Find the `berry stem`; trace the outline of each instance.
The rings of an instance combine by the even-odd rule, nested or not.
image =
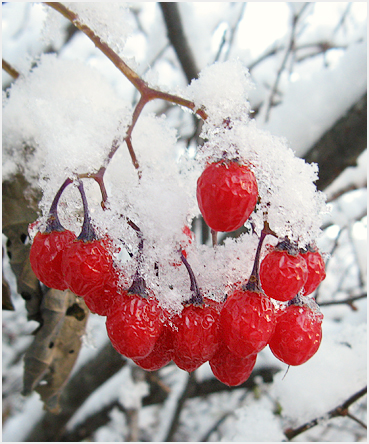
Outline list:
[[[61,224],[58,215],[57,209],[58,203],[62,194],[67,186],[71,184],[73,181],[69,178],[67,178],[59,189],[55,196],[50,208],[47,223],[47,227],[45,231],[49,233],[52,231],[64,231],[64,227]]]
[[[132,145],[131,138],[131,134],[136,122],[144,107],[150,101],[156,99],[160,99],[188,108],[204,120],[208,117],[204,110],[196,107],[195,103],[178,96],[163,92],[152,88],[134,71],[119,57],[117,53],[110,48],[108,44],[97,35],[85,24],[80,20],[79,16],[59,2],[44,2],[45,4],[59,12],[88,37],[123,74],[141,94],[141,98],[137,104],[132,117],[132,122],[126,134],[125,140],[131,157],[132,162],[138,173],[139,179],[141,176],[141,172],[139,168],[139,164]],[[107,160],[108,164],[120,145],[113,143],[112,149],[108,155]]]
[[[148,297],[146,290],[146,283],[142,275],[142,269],[141,271],[143,260],[143,256],[144,240],[143,235],[140,229],[134,222],[127,218],[127,223],[135,230],[139,240],[138,247],[136,262],[136,269],[135,273],[132,278],[133,282],[127,293],[140,295],[141,297],[146,298]]]
[[[214,248],[217,244],[217,236],[218,232],[212,229],[211,228],[212,244]]]
[[[285,239],[277,244],[275,248],[281,251],[287,251],[288,253],[289,254],[295,256],[299,253],[299,250],[296,245],[293,245],[287,237]]]
[[[80,179],[87,178],[91,178],[95,180],[99,186],[102,197],[102,200],[101,205],[104,210],[106,209],[106,204],[108,197],[103,178],[104,174],[106,170],[106,167],[102,167],[95,173],[89,173],[79,174],[76,176]]]
[[[92,241],[97,239],[97,237],[95,231],[92,226],[88,209],[88,205],[82,181],[79,181],[78,186],[79,192],[80,192],[83,204],[84,212],[84,218],[82,227],[81,232],[77,239],[86,242]]]
[[[262,292],[260,281],[259,271],[260,261],[260,255],[264,239],[268,234],[275,235],[275,234],[269,227],[268,223],[264,221],[264,227],[261,232],[258,245],[255,256],[253,268],[249,279],[247,283],[244,287],[246,291],[247,290],[257,292]]]
[[[148,296],[146,290],[146,283],[143,277],[140,275],[138,269],[133,277],[133,282],[127,292],[130,294],[135,294],[140,296],[141,297],[146,299]]]
[[[191,298],[187,301],[188,304],[199,305],[203,305],[203,298],[200,292],[195,276],[191,267],[187,260],[184,256],[182,252],[181,253],[181,259],[185,266],[189,274],[190,278],[191,284],[190,288],[193,293]]]
[[[301,300],[301,295],[298,293],[293,299],[289,300],[287,304],[288,306],[293,305],[304,305],[304,303],[302,299]]]
[[[2,69],[15,79],[17,79],[20,75],[18,71],[11,65],[6,60],[2,59]]]

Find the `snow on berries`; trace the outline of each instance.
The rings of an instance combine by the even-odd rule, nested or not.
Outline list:
[[[201,147],[185,147],[165,118],[142,114],[113,93],[111,86],[90,67],[44,55],[35,69],[13,85],[3,107],[4,150],[10,152],[24,141],[35,141],[34,154],[31,162],[17,158],[17,166],[9,163],[4,174],[13,174],[20,163],[30,176],[40,175],[39,183],[44,193],[41,203],[40,232],[32,228],[31,264],[38,278],[47,286],[71,290],[84,299],[91,311],[106,318],[107,334],[116,350],[148,371],[157,370],[172,361],[186,371],[193,371],[207,361],[217,379],[228,385],[240,385],[250,376],[258,355],[268,345],[279,360],[291,365],[300,365],[316,353],[321,339],[321,312],[311,296],[325,276],[323,255],[315,247],[326,206],[324,195],[316,189],[318,167],[296,157],[286,141],[258,128],[250,116],[249,92],[253,87],[247,70],[238,62],[218,63],[205,69],[174,103],[185,103],[182,98],[193,101],[189,107],[203,118]],[[200,245],[194,222],[201,215],[208,227],[212,243]],[[219,245],[217,232],[231,233],[238,230],[244,233],[236,237],[229,236]],[[74,103],[73,115],[61,96],[62,89]],[[72,116],[78,116],[78,125],[68,130]],[[55,133],[48,126],[56,121],[62,122]],[[269,247],[262,244],[266,237]]]
[[[262,261],[260,267],[260,275],[261,285],[266,295],[278,301],[287,301],[293,299],[301,290],[307,281],[308,275],[308,269],[305,259],[299,254],[298,250],[294,252],[288,246],[284,247],[286,243],[282,242],[266,255]]]

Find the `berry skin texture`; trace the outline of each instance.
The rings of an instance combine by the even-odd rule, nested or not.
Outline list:
[[[242,357],[257,353],[267,345],[274,330],[275,324],[275,309],[273,304],[269,298],[262,293],[239,289],[236,289],[227,299],[221,312],[220,321],[221,339],[225,343],[232,353]]]
[[[91,312],[97,314],[101,316],[107,316],[111,310],[114,310],[116,305],[121,301],[123,297],[118,291],[117,280],[113,278],[112,281],[108,281],[102,289],[92,290],[83,298],[87,306]]]
[[[33,241],[30,251],[30,260],[31,266],[37,278],[48,287],[60,290],[65,290],[68,288],[65,282],[62,270],[62,261],[65,250],[76,238],[75,234],[69,230],[57,231],[56,230],[49,233],[37,233]]]
[[[243,357],[238,356],[234,354],[223,344],[221,345],[209,363],[213,373],[216,378],[223,383],[229,386],[238,386],[247,380],[250,376],[255,365],[257,357],[257,353]]]
[[[174,327],[172,332],[174,353],[173,360],[180,369],[191,372],[198,368],[205,362],[212,358],[218,347],[219,341],[218,333],[219,317],[219,310],[213,306],[209,305],[196,306],[192,304],[184,307],[181,314],[177,316],[173,319]]]
[[[114,274],[113,262],[111,254],[106,243],[100,240],[89,241],[77,240],[71,243],[64,253],[62,264],[62,269],[65,281],[69,289],[78,296],[84,297],[90,292],[103,292],[107,282],[113,280]]]
[[[258,197],[258,189],[256,180],[254,174],[246,165],[242,165],[235,161],[229,161],[224,160],[210,164],[206,167],[197,182],[197,199],[200,210],[205,221],[210,228],[216,231],[225,232],[235,231],[243,225],[254,210]]]
[[[322,337],[322,329],[321,327],[323,316],[320,312],[315,312],[306,306],[290,305],[278,316],[275,330],[270,340],[269,345],[271,351],[279,360],[289,365],[295,366],[303,364],[311,358],[317,351],[320,345]]]
[[[303,292],[304,295],[308,295],[314,292],[322,281],[326,278],[325,268],[325,264],[322,257],[318,251],[313,252],[309,252],[301,254],[305,260],[307,265],[308,271],[308,275],[307,280],[304,285]]]
[[[133,360],[137,365],[145,370],[150,371],[155,371],[160,369],[166,365],[172,360],[173,352],[172,340],[171,333],[169,327],[164,325],[162,332],[155,344],[154,348],[151,353],[147,356],[143,358]]]
[[[261,262],[260,269],[260,280],[262,288],[266,295],[278,301],[288,301],[294,298],[304,285],[308,277],[308,268],[305,260],[300,254],[294,255],[288,253],[287,251],[275,249],[268,253]]]
[[[134,359],[146,358],[153,350],[157,341],[161,334],[163,329],[164,313],[156,299],[152,297],[144,298],[136,294],[129,295],[127,292],[122,304],[107,316],[106,323],[107,334],[114,348],[121,354],[129,358]]]

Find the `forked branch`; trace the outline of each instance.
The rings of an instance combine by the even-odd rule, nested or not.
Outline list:
[[[350,397],[344,402],[340,405],[330,411],[325,415],[321,417],[317,418],[294,429],[288,429],[284,432],[288,440],[289,440],[319,424],[319,422],[336,417],[341,416],[347,416],[353,419],[351,414],[349,412],[349,407],[359,399],[367,394],[367,387],[365,387]],[[361,425],[366,428],[365,424]]]
[[[201,108],[197,108],[195,104],[187,99],[151,88],[142,78],[126,64],[118,54],[91,29],[85,24],[81,20],[77,14],[65,7],[62,3],[56,2],[45,2],[45,4],[56,10],[66,18],[89,38],[95,45],[99,49],[106,55],[139,92],[141,97],[134,110],[131,123],[128,128],[124,140],[126,143],[131,159],[133,165],[138,172],[139,177],[141,177],[141,173],[138,161],[132,143],[131,136],[136,123],[145,105],[149,102],[155,99],[160,99],[190,109],[195,114],[204,120],[208,117],[205,111]],[[103,165],[96,174],[80,175],[78,177],[91,177],[97,181],[101,189],[103,197],[103,205],[106,200],[106,191],[103,182],[103,176],[108,165],[120,145],[117,139],[114,139],[111,149]]]

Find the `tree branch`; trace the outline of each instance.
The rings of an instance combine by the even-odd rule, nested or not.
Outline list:
[[[269,119],[271,109],[274,105],[274,98],[277,93],[280,80],[282,73],[286,66],[288,59],[290,55],[295,49],[295,41],[297,30],[297,26],[300,19],[304,11],[309,4],[307,1],[302,7],[299,12],[293,15],[291,29],[291,33],[288,46],[284,56],[283,60],[279,69],[277,73],[275,81],[269,98],[268,105],[265,118],[266,123]]]
[[[192,80],[198,77],[199,70],[192,52],[188,44],[187,38],[184,31],[177,2],[160,2],[159,4],[161,8],[167,29],[168,38],[173,46],[189,84]]]
[[[17,79],[19,76],[19,74],[17,70],[13,67],[6,61],[3,58],[2,60],[2,69],[8,73],[9,75],[15,79]]]
[[[127,362],[112,346],[109,341],[106,346],[102,349],[95,358],[88,362],[79,369],[69,381],[64,389],[60,398],[60,402],[61,412],[57,415],[47,412],[34,427],[24,442],[40,442],[59,441],[63,433],[67,423],[88,397],[106,381],[123,367]]]
[[[170,427],[165,438],[165,442],[172,442],[179,425],[180,416],[186,401],[190,396],[191,394],[195,393],[194,388],[195,390],[195,373],[191,373],[188,378],[187,383],[177,403],[175,411],[173,415]]]
[[[146,104],[155,99],[159,99],[185,107],[192,110],[196,114],[203,119],[207,119],[207,115],[203,109],[198,109],[193,102],[178,96],[160,91],[152,88],[135,72],[127,65],[115,51],[86,25],[81,20],[79,16],[59,2],[45,2],[45,4],[56,10],[65,17],[87,36],[95,45],[99,49],[105,54],[132,84],[140,94],[141,98],[137,104],[133,114],[132,121],[126,134],[125,141],[131,157],[132,163],[138,172],[139,179],[141,177],[141,173],[137,159],[131,141],[131,135],[138,118]],[[99,171],[101,181],[107,165],[115,153],[119,146],[113,140],[112,149],[106,160],[106,163]],[[180,21],[176,25],[181,28]],[[169,5],[177,5],[175,3]],[[179,14],[176,20],[179,19]]]
[[[357,300],[363,299],[367,297],[367,293],[366,292],[356,296],[350,297],[346,299],[340,300],[336,300],[323,302],[319,302],[319,306],[325,306],[342,304],[346,304],[353,308],[353,302]]]
[[[292,439],[298,435],[310,429],[318,424],[322,421],[325,420],[340,416],[347,416],[349,412],[348,413],[348,408],[355,402],[362,397],[366,395],[367,391],[367,387],[365,387],[353,395],[340,405],[330,411],[325,415],[315,419],[297,428],[293,429],[288,429],[284,432],[288,440]]]
[[[167,440],[172,439],[179,424],[180,414],[183,409],[186,399],[191,399],[197,397],[203,397],[214,393],[225,392],[230,392],[237,389],[244,389],[251,390],[257,385],[255,381],[255,377],[261,377],[264,383],[269,383],[273,381],[273,376],[280,369],[276,367],[266,367],[254,370],[250,378],[244,383],[236,387],[229,387],[214,378],[200,382],[196,381],[194,377],[190,378],[178,403],[172,422],[170,429],[167,434]],[[105,425],[110,421],[109,413],[114,407],[118,407],[118,400],[113,400],[107,405],[106,405],[79,424],[72,430],[55,435],[63,442],[77,441],[91,437],[94,432]],[[158,372],[146,372],[146,380],[150,388],[150,393],[142,399],[142,407],[158,404],[162,404],[167,398],[170,392],[169,388],[165,386],[158,376]],[[54,423],[48,422],[49,426],[54,428]],[[66,391],[70,388],[66,386]],[[58,418],[54,416],[55,420]]]
[[[344,169],[350,166],[355,166],[358,157],[367,148],[367,93],[365,93],[355,105],[340,119],[322,137],[304,156],[305,160],[309,163],[313,162],[319,164],[319,178],[317,182],[318,189],[323,190],[334,181]]]
[[[101,40],[89,27],[82,23],[77,15],[65,7],[62,3],[56,2],[44,2],[49,6],[55,9],[68,19],[79,29],[86,34],[95,45],[98,48],[104,53],[134,86],[146,99],[146,102],[156,99],[161,99],[190,109],[201,118],[205,120],[207,117],[206,113],[201,109],[197,109],[194,103],[181,97],[150,88],[146,82],[135,72],[109,47],[107,43]]]
[[[60,437],[60,442],[80,442],[90,437],[95,431],[109,423],[111,419],[110,416],[111,411],[115,408],[122,410],[122,407],[118,400],[115,400],[105,406],[85,419],[82,423],[78,424],[72,431],[66,432]]]

